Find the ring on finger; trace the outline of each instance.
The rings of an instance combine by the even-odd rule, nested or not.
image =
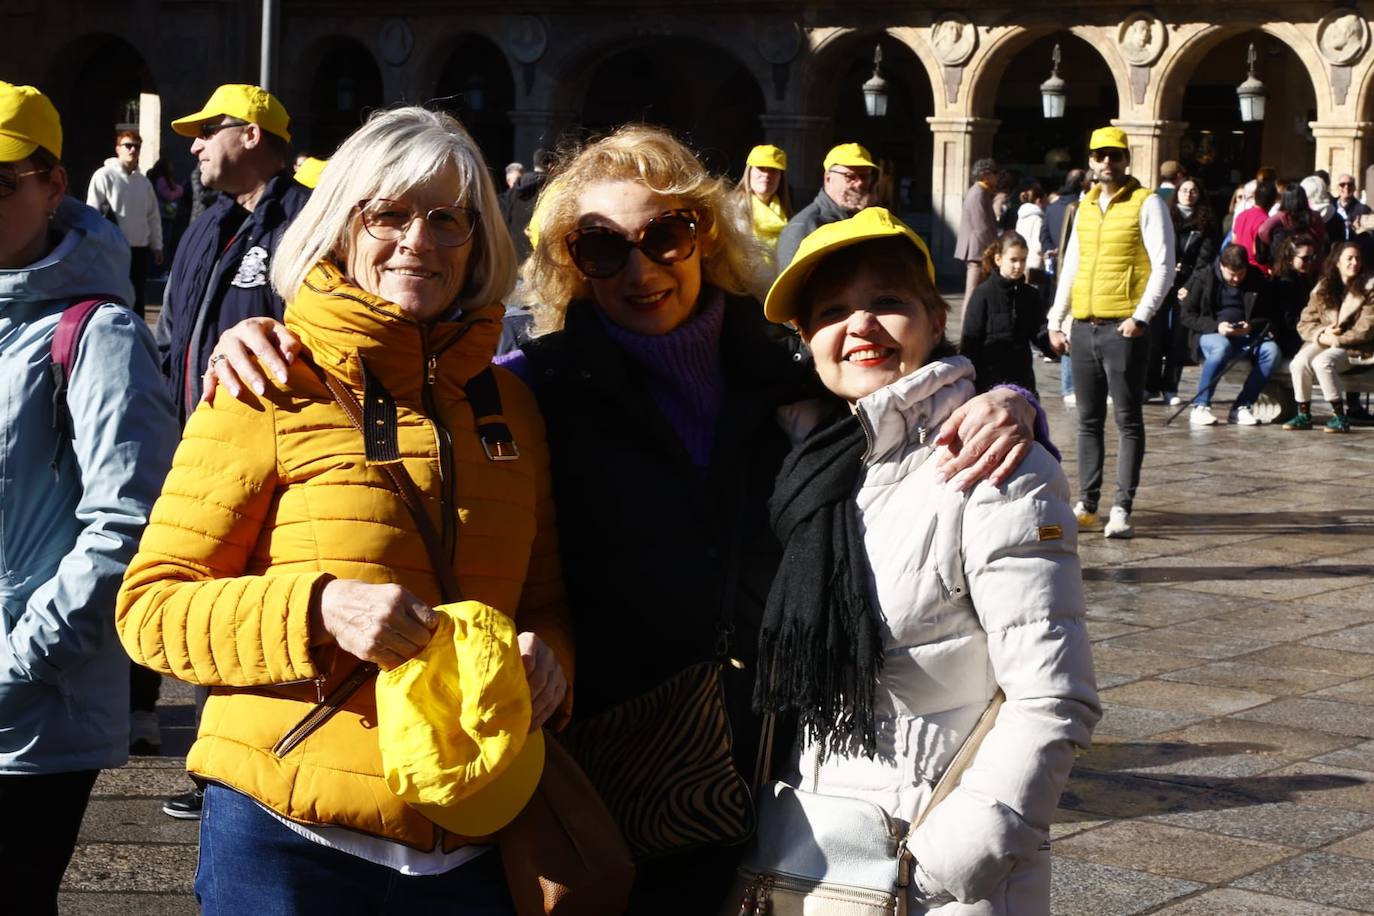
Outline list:
[[[223,353],[215,353],[209,358],[208,365],[213,369],[218,362],[228,359],[227,355]]]

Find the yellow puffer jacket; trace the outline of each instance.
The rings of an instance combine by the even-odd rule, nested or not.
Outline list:
[[[1131,316],[1143,298],[1153,268],[1142,239],[1140,224],[1140,207],[1154,192],[1142,187],[1133,177],[1112,197],[1104,215],[1099,200],[1102,190],[1100,185],[1094,187],[1079,206],[1076,228],[1080,257],[1073,283],[1071,298],[1073,317],[1078,320],[1093,318],[1121,319]]]
[[[118,599],[116,628],[132,659],[166,675],[213,688],[187,766],[192,773],[237,789],[295,822],[346,827],[425,850],[463,845],[392,795],[382,780],[373,686],[368,683],[322,728],[281,759],[270,749],[358,661],[332,646],[312,646],[309,617],[313,597],[334,577],[401,585],[432,605],[441,601],[440,587],[412,517],[377,464],[366,462],[363,439],[314,374],[298,360],[285,387],[239,400],[221,394],[195,410]],[[463,385],[490,362],[500,333],[502,308],[495,304],[469,313],[457,322],[419,325],[390,303],[350,286],[336,269],[321,263],[289,306],[286,323],[301,336],[319,366],[343,379],[362,401],[365,369],[395,399],[395,443],[405,467],[426,497],[436,529],[456,534],[454,570],[463,595],[515,616],[519,631],[532,630],[548,643],[572,680],[572,641],[560,573],[544,427],[530,390],[504,370],[496,369],[504,416],[521,451],[518,461],[489,461],[479,439]]]

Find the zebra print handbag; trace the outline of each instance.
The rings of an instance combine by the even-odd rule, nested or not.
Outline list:
[[[748,782],[733,762],[731,727],[726,713],[720,662],[703,662],[688,667],[656,688],[564,730],[559,737],[593,783],[618,825],[637,862],[696,847],[740,844],[753,835],[755,811]]]

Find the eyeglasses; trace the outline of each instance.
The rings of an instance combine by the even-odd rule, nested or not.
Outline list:
[[[1338,182],[1338,187],[1353,187],[1355,183],[1347,181]]]
[[[130,150],[137,150],[141,149],[142,143],[126,142],[118,143],[119,147]]]
[[[18,185],[18,179],[33,176],[50,173],[48,168],[36,169],[18,173],[13,167],[0,167],[0,199],[6,198],[14,194]]]
[[[238,128],[249,126],[246,122],[233,122],[217,123],[208,122],[200,124],[198,131],[200,138],[206,140],[212,139],[216,134],[225,129]]]
[[[571,260],[585,276],[603,280],[619,273],[627,263],[631,250],[636,249],[656,263],[666,266],[685,260],[694,254],[699,213],[690,209],[675,209],[648,220],[636,239],[629,238],[620,232],[605,226],[591,226],[574,230],[565,237]]]
[[[1093,150],[1090,154],[1094,160],[1099,161],[1121,162],[1125,159],[1126,151],[1119,148],[1107,148],[1105,149]]]
[[[383,197],[359,201],[358,207],[363,227],[368,234],[379,241],[394,241],[403,238],[408,232],[414,220],[422,218],[435,243],[442,247],[456,248],[465,244],[472,238],[479,220],[479,210],[456,206],[434,208],[422,213],[413,210],[403,203]]]
[[[834,175],[842,179],[846,184],[860,186],[867,184],[871,180],[872,175],[870,170],[865,170],[861,172],[857,172],[833,168],[826,174]]]

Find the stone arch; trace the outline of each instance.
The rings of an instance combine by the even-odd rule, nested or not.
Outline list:
[[[1160,62],[1152,100],[1147,98],[1151,116],[1163,120],[1177,119],[1181,110],[1184,91],[1198,66],[1208,53],[1225,40],[1250,31],[1261,31],[1275,38],[1297,57],[1307,74],[1316,98],[1318,120],[1324,120],[1331,114],[1333,99],[1327,72],[1319,62],[1321,58],[1308,32],[1297,25],[1289,22],[1267,21],[1264,14],[1257,12],[1248,14],[1234,10],[1229,12],[1227,23],[1207,25],[1186,35],[1174,37],[1177,45],[1167,50]],[[1236,76],[1237,85],[1244,77],[1244,72]],[[1304,48],[1311,53],[1298,53],[1298,48]]]
[[[451,36],[431,49],[425,64],[425,86],[433,88],[425,104],[450,112],[464,124],[486,157],[489,168],[496,174],[515,158],[513,126],[509,115],[515,105],[516,87],[511,60],[499,43],[483,32],[470,30]],[[504,182],[498,182],[498,188],[504,188]]]
[[[1104,51],[1102,29],[1086,25],[1071,25],[1045,24],[1041,25],[1008,27],[990,36],[969,63],[964,77],[968,88],[960,90],[966,100],[963,110],[970,117],[988,118],[993,116],[999,87],[1007,68],[1016,57],[1037,40],[1058,33],[1068,33],[1081,40],[1099,55],[1116,86],[1119,115],[1131,108],[1131,97],[1126,65],[1114,51]]]
[[[818,120],[816,152],[818,156],[835,143],[856,141],[864,144],[885,167],[883,197],[897,212],[926,214],[930,209],[932,138],[926,121],[938,108],[929,52],[912,29],[840,28],[814,32],[805,65],[797,103],[803,113]],[[889,84],[889,110],[884,118],[870,118],[864,113],[861,86],[871,73],[874,45],[883,48],[882,74]],[[817,171],[794,178],[794,187],[818,185],[820,160],[803,166]]]
[[[369,112],[383,106],[384,98],[381,71],[371,50],[365,43],[350,35],[337,33],[317,38],[297,60],[298,83],[294,88],[293,97],[301,103],[298,110],[292,108],[292,133],[295,146],[323,158],[329,158],[342,140],[359,127]]]
[[[738,175],[750,146],[763,141],[764,133],[760,118],[766,109],[765,90],[754,71],[729,43],[704,38],[694,33],[668,36],[641,36],[580,47],[563,58],[560,71],[577,74],[559,86],[558,107],[574,113],[574,120],[586,135],[602,133],[628,122],[642,121],[667,127],[688,142],[715,173]]]
[[[116,124],[129,122],[131,114],[136,114],[141,95],[157,95],[158,85],[148,56],[144,55],[133,38],[110,32],[97,32],[80,36],[67,43],[53,58],[42,86],[60,113],[64,132],[63,157],[70,176],[70,194],[84,200],[90,177],[113,152],[113,137]],[[145,130],[145,149],[157,149],[158,132]],[[154,123],[164,121],[159,112]]]
[[[1259,165],[1275,166],[1284,174],[1307,174],[1314,166],[1316,139],[1309,132],[1308,123],[1321,120],[1332,108],[1329,82],[1324,73],[1305,58],[1317,56],[1303,30],[1290,24],[1253,22],[1238,18],[1224,24],[1204,26],[1179,37],[1177,48],[1163,63],[1150,110],[1156,118],[1180,125],[1177,158],[1215,192],[1249,177]],[[1268,89],[1268,110],[1262,123],[1241,123],[1234,89],[1245,77],[1244,49],[1248,36],[1262,36],[1260,74]],[[1306,141],[1293,142],[1295,133]]]

